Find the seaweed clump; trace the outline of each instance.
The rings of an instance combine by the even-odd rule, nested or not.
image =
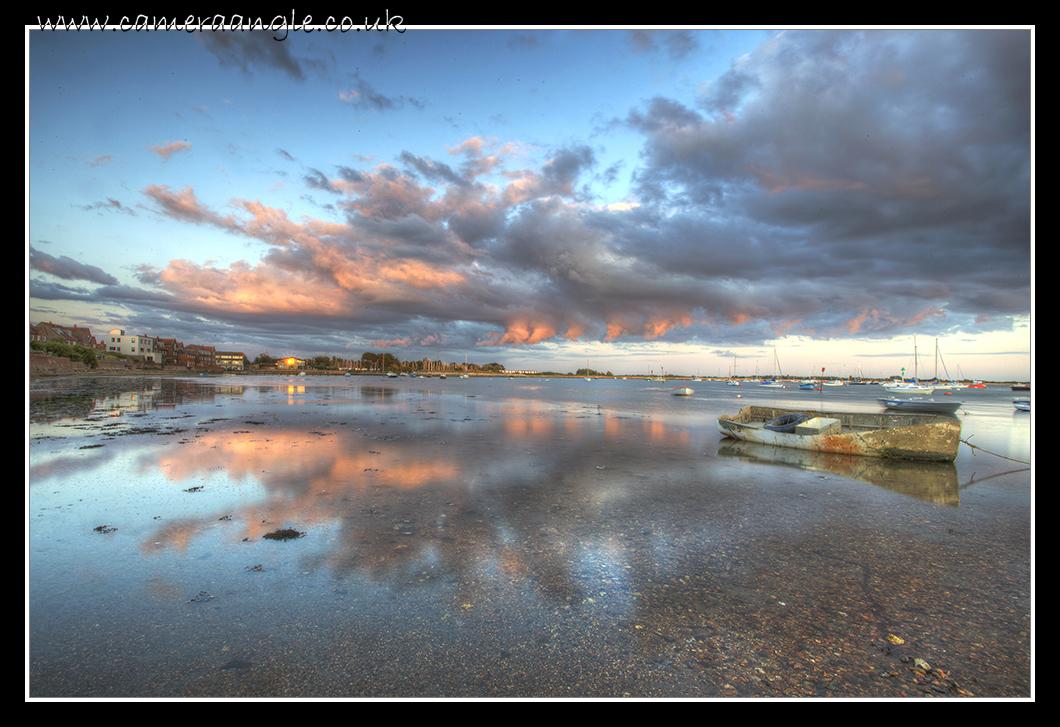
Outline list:
[[[281,529],[268,533],[263,536],[266,539],[278,540],[283,541],[304,537],[306,533],[297,531],[293,529]]]

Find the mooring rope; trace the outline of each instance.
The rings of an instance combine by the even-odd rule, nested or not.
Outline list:
[[[1030,465],[1030,462],[1017,459],[998,454],[972,444],[966,439],[959,440],[974,450],[979,450],[998,457],[1020,463]],[[973,456],[975,453],[973,450]]]

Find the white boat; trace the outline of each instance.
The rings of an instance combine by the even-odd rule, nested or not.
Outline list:
[[[783,376],[779,363],[779,359],[776,352],[776,347],[774,343],[774,349],[773,374],[770,379],[763,379],[759,384],[760,387],[769,388],[788,388],[777,381],[778,374]]]
[[[935,340],[935,373],[934,378],[930,380],[931,385],[936,389],[961,389],[966,387],[964,385],[950,378],[944,362],[943,363],[943,369],[946,376],[945,381],[938,378],[938,364],[941,359],[938,343],[938,339]]]
[[[905,373],[904,366],[902,370],[902,378],[887,382],[887,390],[893,393],[906,394],[929,394],[933,393],[935,386],[923,383],[919,380],[918,369],[918,358],[916,340],[914,335],[914,375],[911,382],[904,379]]]
[[[886,386],[887,391],[894,393],[905,394],[930,394],[934,392],[934,387],[920,384],[904,383],[900,384]]]
[[[694,390],[688,387],[672,387],[671,389],[676,396],[691,396],[694,394]]]
[[[888,409],[906,411],[945,414],[953,415],[962,405],[963,401],[937,401],[933,399],[892,397],[877,399],[879,403]]]
[[[741,408],[739,414],[720,416],[717,421],[721,434],[736,439],[768,445],[813,451],[899,459],[946,461],[954,461],[960,442],[961,421],[955,417],[926,413],[885,412],[879,413],[851,412],[818,412],[755,406]]]
[[[1022,398],[1016,398],[1012,399],[1014,407],[1018,410],[1023,411],[1031,411],[1031,403],[1030,399]]]
[[[734,364],[730,369],[729,376],[727,382],[727,386],[741,386],[740,380],[736,378],[736,358],[734,355]]]

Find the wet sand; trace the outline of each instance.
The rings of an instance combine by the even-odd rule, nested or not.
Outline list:
[[[741,403],[721,384],[697,384],[694,400],[683,401],[643,382],[599,382],[590,396],[574,382],[476,381],[327,382],[153,380],[80,383],[42,381],[31,394],[29,524],[29,695],[33,697],[393,697],[397,698],[920,697],[1026,698],[1031,696],[1031,475],[1025,466],[963,449],[955,467],[855,480],[856,461],[773,463],[757,452],[731,452],[717,434],[713,418],[767,393],[748,391]],[[996,391],[968,404],[964,437],[1007,456],[1028,458],[1030,422],[1007,411],[1008,398]],[[263,536],[285,527],[305,536],[275,542]]]

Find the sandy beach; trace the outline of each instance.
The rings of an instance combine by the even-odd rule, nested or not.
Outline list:
[[[697,382],[693,397],[673,397],[665,382],[489,379],[408,380],[225,376],[212,378],[66,377],[31,382],[28,436],[28,696],[32,698],[819,698],[1032,698],[1032,486],[1030,413],[1013,411],[1008,389],[961,391],[963,433],[982,450],[963,447],[955,465],[880,470],[854,457],[793,460],[721,440],[715,417],[769,396],[875,409],[874,398],[851,387],[812,394]],[[281,529],[294,532],[288,540],[265,537]]]

